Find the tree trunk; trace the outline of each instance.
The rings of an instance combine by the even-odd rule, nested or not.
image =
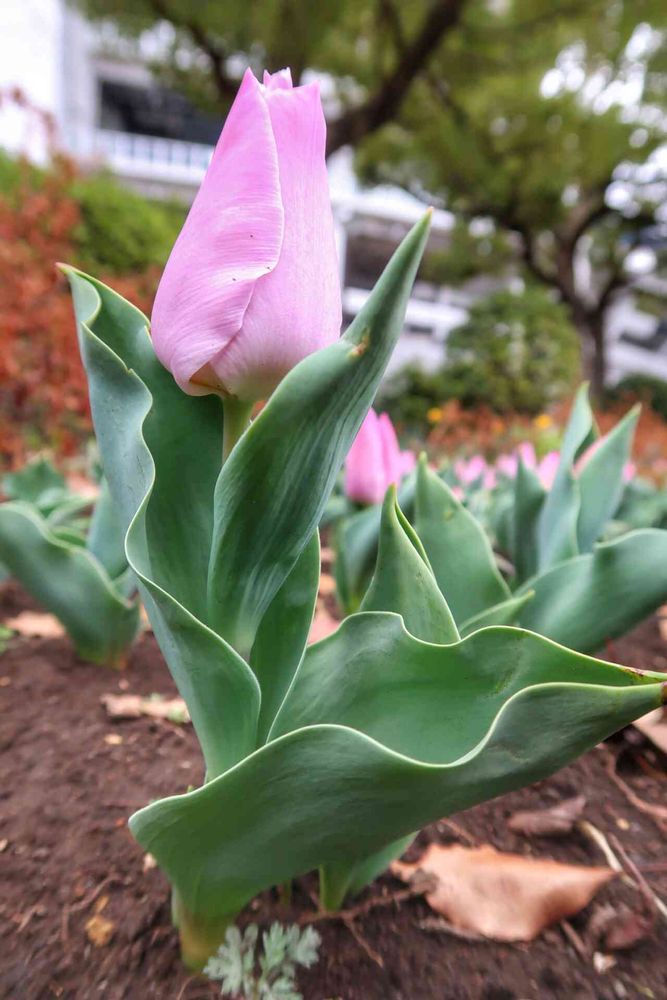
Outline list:
[[[574,315],[574,322],[582,342],[582,354],[584,375],[590,382],[592,400],[599,402],[604,392],[606,377],[606,346],[604,332],[604,314],[588,314]]]

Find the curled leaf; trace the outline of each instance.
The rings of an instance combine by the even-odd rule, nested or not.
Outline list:
[[[489,845],[473,848],[432,844],[417,863],[412,864],[395,862],[391,871],[403,880],[409,880],[418,869],[437,876],[436,888],[425,896],[428,904],[455,926],[499,941],[532,940],[548,925],[577,913],[589,903],[598,890],[616,874],[609,868],[577,866],[559,863],[548,859],[529,858],[519,855],[499,852]]]

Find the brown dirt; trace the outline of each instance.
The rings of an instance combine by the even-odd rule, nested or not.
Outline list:
[[[116,690],[173,695],[173,686],[152,635],[145,635],[133,650],[127,671],[121,675],[77,661],[66,639],[13,639],[0,657],[2,788],[0,795],[0,864],[3,888],[0,897],[0,998],[39,1000],[101,997],[105,1000],[201,1000],[219,995],[219,987],[184,971],[179,961],[176,936],[170,924],[167,882],[158,870],[144,867],[144,856],[127,831],[126,816],[152,798],[184,790],[202,778],[201,757],[191,728],[145,719],[111,724],[104,715],[99,696]],[[596,1000],[667,997],[666,927],[664,922],[636,947],[615,954],[615,966],[597,973],[590,957],[582,957],[558,926],[526,946],[474,943],[422,928],[419,923],[431,914],[422,898],[372,909],[355,922],[356,934],[338,921],[318,924],[323,937],[320,964],[299,977],[305,1000]],[[638,811],[606,774],[604,752],[598,750],[546,781],[429,827],[419,841],[491,843],[498,848],[585,864],[605,863],[598,849],[579,832],[559,840],[530,840],[507,830],[506,819],[515,809],[537,808],[581,792],[589,799],[584,816],[608,836],[615,835],[658,894],[667,897],[664,837],[652,816]],[[664,801],[664,759],[632,728],[611,743],[623,779],[647,802]],[[667,662],[655,622],[650,620],[610,651],[631,665],[664,668]],[[271,891],[254,901],[244,916],[263,925],[274,919],[292,920],[313,909],[314,878],[298,879],[291,910],[281,909]],[[114,925],[110,943],[97,948],[87,939],[85,927],[97,910]],[[596,902],[625,902],[636,910],[640,896],[618,880],[600,894]],[[11,584],[0,601],[0,619],[29,606],[25,596]],[[386,874],[372,886],[365,898],[387,896],[403,888]],[[571,922],[582,937],[595,904]]]

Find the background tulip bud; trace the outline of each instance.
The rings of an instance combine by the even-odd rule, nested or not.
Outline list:
[[[249,401],[267,397],[288,371],[304,357],[338,339],[341,322],[341,294],[325,159],[326,128],[317,83],[293,88],[289,69],[265,78],[262,86],[248,69],[230,111],[206,175],[168,261],[157,292],[152,317],[152,333],[156,354],[184,390],[192,395],[216,392]]]
[[[372,408],[366,416],[347,456],[345,466],[345,490],[348,497],[358,503],[372,504],[381,502],[390,484],[398,484],[402,478],[414,468],[416,461],[413,452],[400,450],[395,430],[389,416],[384,413],[378,416]]]

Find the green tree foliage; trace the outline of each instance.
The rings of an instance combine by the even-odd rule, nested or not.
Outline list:
[[[428,410],[450,399],[457,399],[467,406],[486,404],[499,413],[518,412],[536,414],[551,402],[564,398],[573,388],[580,376],[580,355],[577,333],[564,306],[541,287],[535,285],[520,293],[502,291],[489,295],[474,305],[466,322],[452,331],[447,341],[447,360],[442,368],[428,373],[418,367],[405,369],[384,387],[381,404],[400,424],[415,427],[423,426]]]
[[[171,45],[157,69],[162,80],[224,115],[235,92],[244,65],[275,70],[289,64],[297,81],[308,68],[328,74],[332,85],[325,87],[330,152],[348,143],[359,148],[358,165],[367,178],[395,180],[426,200],[445,203],[465,219],[492,219],[497,235],[493,251],[510,252],[521,268],[559,294],[579,332],[596,389],[601,387],[605,367],[604,330],[607,308],[631,281],[624,263],[661,196],[650,167],[636,174],[664,138],[665,8],[661,0],[590,0],[586,4],[563,0],[417,0],[400,5],[394,0],[263,0],[257,3],[175,0],[77,0],[88,15],[114,21],[124,38],[136,39],[142,30],[165,20],[173,28]],[[480,268],[496,269],[487,253]],[[584,258],[591,273],[574,265]],[[461,258],[457,271],[470,271]]]
[[[184,221],[186,210],[181,203],[150,200],[124,187],[109,174],[101,172],[87,175],[66,173],[65,193],[75,201],[80,211],[80,219],[72,234],[79,264],[106,273],[120,274],[143,273],[152,267],[164,265]],[[14,201],[22,196],[22,185],[28,183],[31,190],[40,190],[46,175],[43,169],[11,157],[0,150],[0,189],[5,197]]]
[[[179,202],[154,202],[123,187],[108,174],[102,173],[77,179],[72,185],[70,192],[80,207],[81,221],[74,234],[79,249],[82,266],[98,271],[109,271],[119,274],[145,271],[150,266],[163,266],[184,221],[185,209]]]
[[[444,202],[464,220],[487,219],[493,223],[496,262],[509,252],[526,276],[558,292],[582,338],[585,358],[596,392],[601,390],[605,369],[604,318],[615,297],[633,283],[625,261],[641,239],[641,230],[653,221],[665,189],[665,176],[649,158],[664,139],[664,118],[659,114],[660,95],[664,88],[664,15],[654,3],[583,4],[575,18],[579,39],[564,46],[556,56],[544,44],[545,25],[536,19],[521,30],[517,4],[512,4],[514,24],[498,22],[497,35],[481,45],[479,28],[462,30],[460,52],[415,86],[395,122],[363,143],[357,158],[366,179],[393,179],[419,196]],[[458,259],[457,270],[488,269],[474,244]]]
[[[579,375],[579,355],[577,335],[562,305],[553,301],[542,289],[535,288],[518,295],[508,292],[496,293],[474,305],[467,322],[453,331],[448,341],[447,364],[443,375],[447,396],[460,399],[464,404],[486,403],[499,412],[516,411],[536,413],[548,403],[563,398],[573,387]]]

